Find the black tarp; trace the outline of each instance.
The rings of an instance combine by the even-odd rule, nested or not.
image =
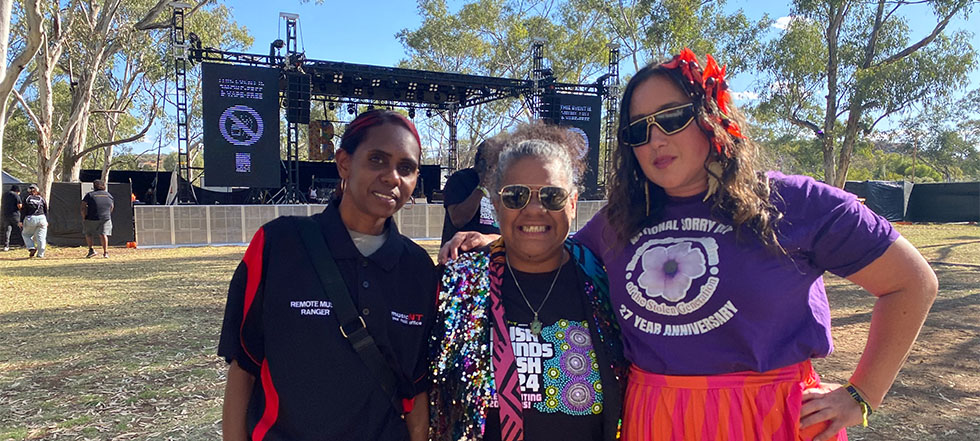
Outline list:
[[[131,183],[133,193],[137,197],[138,203],[153,204],[164,204],[170,185],[172,172],[166,171],[156,172],[152,171],[110,170],[108,183]],[[315,180],[320,193],[330,189],[332,184],[340,182],[335,162],[299,161],[299,169],[298,190],[306,197]],[[203,205],[222,204],[247,204],[253,192],[248,189],[237,189],[227,192],[208,190],[195,186],[194,190],[198,203]],[[422,165],[414,196],[431,200],[432,193],[441,189],[442,181],[442,168],[438,165]],[[80,174],[80,182],[90,182],[101,177],[101,170],[82,170]],[[286,182],[286,169],[282,165],[280,169],[282,182]],[[280,189],[267,189],[269,197]]]
[[[53,183],[49,203],[47,240],[51,244],[62,246],[81,246],[86,244],[82,229],[82,220],[80,210],[81,201],[85,194],[93,189],[91,183]],[[131,241],[136,241],[135,236],[134,207],[131,199],[132,187],[127,183],[109,183],[107,189],[114,199],[114,209],[112,213],[113,234],[109,238],[109,245],[123,245]]]
[[[914,184],[903,181],[847,181],[843,190],[853,193],[858,197],[865,199],[865,205],[873,211],[890,221],[904,221],[906,217],[909,198]]]
[[[930,183],[916,184],[913,189],[909,200],[908,211],[908,220],[916,222],[957,222],[980,221],[980,182],[966,182],[964,183]]]
[[[168,191],[172,172],[168,171],[162,171],[158,172],[152,171],[114,170],[110,170],[108,183],[132,183],[132,191],[139,203],[150,204],[163,204]],[[80,171],[80,181],[89,183],[101,177],[101,170],[93,170],[88,169]]]

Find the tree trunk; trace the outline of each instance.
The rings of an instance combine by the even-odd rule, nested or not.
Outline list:
[[[27,32],[26,41],[23,49],[7,67],[6,60],[8,59],[10,28],[13,0],[0,0],[0,58],[0,101],[0,117],[7,114],[9,98],[17,79],[31,59],[33,59],[41,44],[42,36],[40,5],[40,0],[33,0],[24,2],[24,19],[27,25]],[[4,117],[0,122],[0,170],[2,170],[3,142],[6,121]]]
[[[105,44],[101,44],[88,65],[87,70],[80,78],[73,94],[72,114],[79,113],[79,122],[73,128],[67,139],[68,143],[63,156],[62,171],[62,181],[67,182],[79,182],[81,163],[85,156],[81,152],[86,148],[89,121],[91,112],[92,93],[97,72],[101,71],[106,51]]]
[[[846,182],[850,162],[857,139],[860,126],[860,122],[863,111],[860,104],[854,102],[850,107],[843,140],[838,159],[835,181],[826,181],[839,188],[843,188]]]
[[[836,121],[837,115],[838,83],[839,56],[838,49],[840,28],[846,11],[846,5],[836,5],[830,1],[827,12],[828,22],[825,36],[828,47],[827,72],[827,86],[828,92],[826,98],[827,103],[823,127],[823,156],[824,182],[830,184],[835,182],[834,152],[836,141]]]

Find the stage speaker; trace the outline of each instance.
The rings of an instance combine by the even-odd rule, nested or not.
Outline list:
[[[329,161],[334,160],[335,148],[334,144],[332,140],[335,134],[334,127],[330,121],[322,120],[314,120],[310,122],[308,130],[309,159],[312,161]]]
[[[289,123],[309,124],[310,120],[310,96],[311,86],[310,75],[296,72],[286,72],[286,118]]]

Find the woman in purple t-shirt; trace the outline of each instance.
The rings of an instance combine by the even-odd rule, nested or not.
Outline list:
[[[723,70],[709,56],[703,70],[692,52],[686,49],[670,61],[640,69],[625,88],[621,106],[619,138],[609,188],[609,204],[574,236],[604,260],[609,278],[611,307],[618,312],[626,356],[632,364],[624,411],[623,434],[624,440],[807,440],[846,439],[845,427],[862,423],[881,402],[907,356],[938,290],[935,275],[922,257],[889,223],[860,204],[854,196],[806,177],[757,172],[758,146],[743,135],[744,120],[731,103]],[[868,343],[847,386],[822,384],[808,361],[832,351],[829,307],[821,276],[826,270],[849,280],[878,297],[872,313]],[[482,241],[472,237],[458,237],[448,245],[464,243],[464,249]]]

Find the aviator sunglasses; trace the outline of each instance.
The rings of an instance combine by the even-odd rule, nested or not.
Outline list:
[[[523,209],[529,202],[533,193],[537,193],[540,202],[543,207],[550,211],[562,211],[566,205],[569,194],[568,190],[561,187],[553,186],[543,186],[533,189],[527,185],[517,184],[511,184],[503,187],[498,193],[501,199],[501,203],[505,208],[517,210]]]
[[[686,128],[695,117],[694,103],[689,103],[679,106],[673,107],[656,112],[632,122],[621,131],[621,138],[624,144],[631,147],[637,147],[645,144],[649,142],[649,136],[650,126],[656,125],[665,135],[672,135]]]

